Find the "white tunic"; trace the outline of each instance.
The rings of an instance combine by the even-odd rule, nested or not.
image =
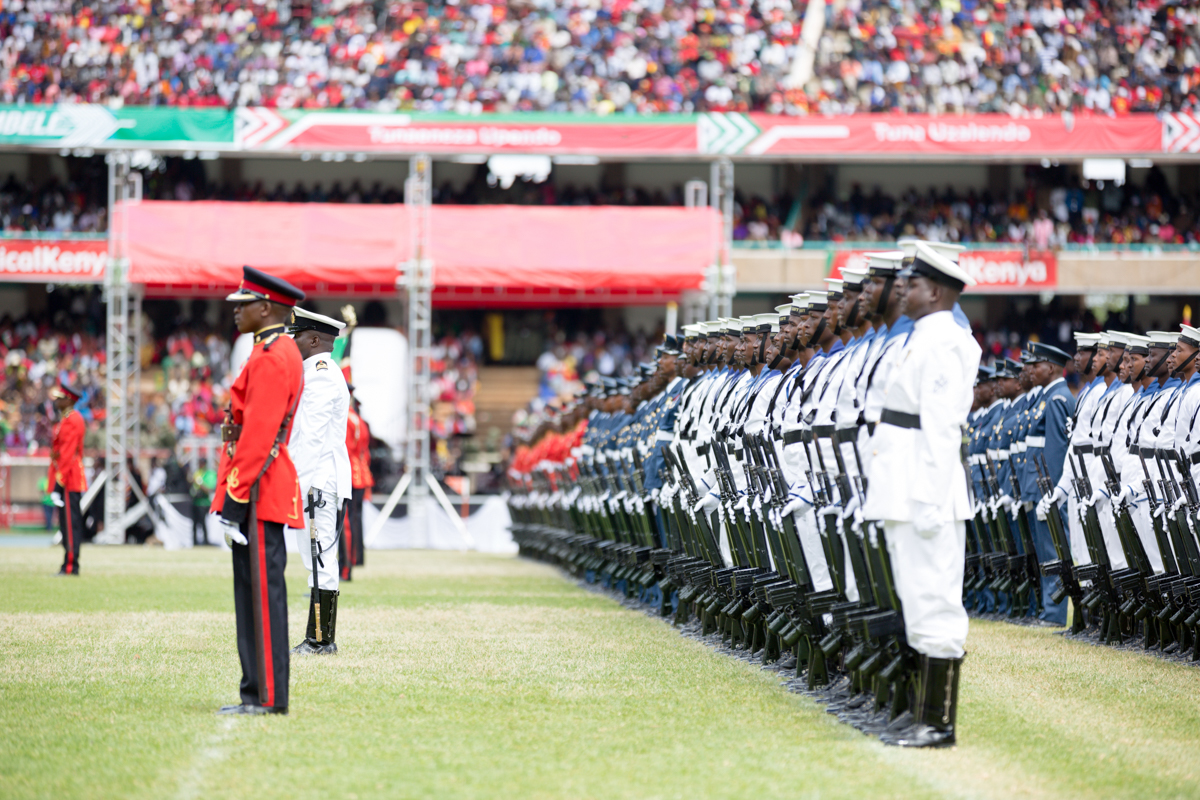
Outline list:
[[[919,416],[920,428],[907,428],[879,423],[869,444],[872,455],[868,469],[870,492],[862,514],[866,519],[915,521],[920,507],[933,508],[941,521],[969,519],[972,515],[961,458],[962,431],[973,400],[973,381],[982,351],[976,341],[954,321],[951,311],[929,314],[916,322],[912,334],[894,368],[886,392],[885,408]]]
[[[302,497],[306,503],[309,488],[336,492],[338,501],[350,498],[352,493],[350,464],[345,444],[350,396],[344,376],[328,352],[309,357],[304,362],[304,388],[294,421],[288,446],[289,453],[296,468]]]

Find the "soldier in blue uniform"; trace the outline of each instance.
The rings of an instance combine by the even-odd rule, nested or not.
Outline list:
[[[1032,342],[1027,345],[1026,358],[1033,384],[1042,389],[1029,409],[1024,452],[1019,477],[1022,497],[1029,506],[1029,519],[1039,564],[1057,559],[1048,524],[1032,513],[1032,504],[1041,497],[1037,487],[1038,477],[1034,461],[1043,457],[1051,472],[1051,481],[1055,483],[1060,479],[1069,443],[1070,434],[1068,423],[1074,416],[1075,400],[1066,383],[1062,373],[1071,357],[1062,350],[1044,343]],[[1057,590],[1060,580],[1057,576],[1041,576],[1041,594],[1042,610],[1038,618],[1045,623],[1058,626],[1066,625],[1067,604],[1065,598],[1056,603],[1050,596]]]

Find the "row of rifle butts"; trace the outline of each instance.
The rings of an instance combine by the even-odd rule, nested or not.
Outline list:
[[[671,620],[686,633],[781,674],[789,687],[828,704],[829,713],[888,744],[923,747],[952,746],[968,616],[1065,629],[1062,635],[1091,643],[1143,648],[1176,660],[1200,660],[1200,497],[1196,483],[1200,437],[1191,437],[1200,411],[1197,371],[1200,331],[1077,333],[1074,356],[1040,342],[1027,343],[1019,361],[1001,358],[984,367],[956,298],[970,276],[954,270],[956,247],[903,240],[899,251],[870,254],[865,270],[847,269],[826,291],[797,294],[774,313],[688,325],[665,341],[631,379],[600,379],[570,402],[546,407],[524,428],[508,473],[513,534],[524,556],[545,560]],[[912,515],[885,509],[896,490],[907,497]],[[1073,396],[1062,376],[1072,359],[1080,390]],[[952,291],[932,307],[928,279]],[[958,387],[954,359],[973,356]],[[897,398],[922,393],[919,403],[899,411]],[[888,458],[897,448],[913,451],[911,463]]]

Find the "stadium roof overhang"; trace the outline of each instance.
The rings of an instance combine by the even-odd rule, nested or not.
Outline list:
[[[434,303],[446,306],[512,306],[654,304],[676,299],[685,291],[699,289],[719,245],[720,217],[713,208],[462,206],[432,206],[430,248],[435,271]],[[220,296],[238,283],[243,265],[253,265],[283,277],[314,296],[343,297],[395,294],[399,269],[412,253],[410,209],[402,205],[371,205],[145,201],[125,206],[130,282],[144,285],[148,296]]]

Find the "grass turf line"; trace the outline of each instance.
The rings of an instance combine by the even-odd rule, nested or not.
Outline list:
[[[293,660],[290,717],[217,719],[215,707],[235,700],[238,677],[228,555],[210,548],[173,554],[151,549],[86,547],[80,579],[55,579],[60,550],[11,548],[0,551],[0,620],[8,634],[0,656],[0,797],[260,798],[377,797],[665,798],[752,797],[1200,797],[1200,671],[1145,656],[1065,641],[1048,631],[973,620],[962,687],[958,749],[920,753],[889,749],[838,723],[817,704],[781,689],[776,677],[684,638],[668,625],[577,587],[546,565],[486,555],[428,552],[373,552],[340,597],[339,657]],[[291,640],[300,640],[306,605],[304,574],[295,558],[289,571]]]

